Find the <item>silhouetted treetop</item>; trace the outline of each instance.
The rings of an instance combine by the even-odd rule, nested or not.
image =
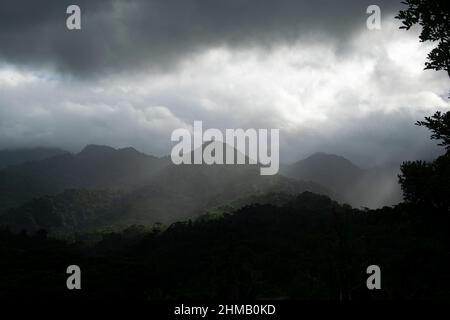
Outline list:
[[[433,116],[429,117],[425,117],[425,121],[416,121],[416,125],[420,126],[424,126],[432,131],[431,139],[438,140],[442,141],[437,145],[444,146],[446,150],[450,150],[450,112],[442,113],[438,110]]]
[[[401,20],[403,25],[399,28],[408,30],[414,25],[419,24],[422,28],[419,38],[422,43],[427,41],[438,42],[437,47],[432,50],[428,55],[428,60],[425,64],[425,69],[444,70],[450,75],[450,2],[446,1],[424,0],[406,0],[401,3],[408,5],[408,9],[400,11],[396,18]]]

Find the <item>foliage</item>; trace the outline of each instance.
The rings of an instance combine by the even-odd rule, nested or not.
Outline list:
[[[428,54],[428,60],[425,64],[425,69],[444,70],[450,75],[450,5],[448,1],[422,0],[407,0],[401,3],[408,5],[408,9],[400,11],[396,18],[402,20],[402,24],[401,28],[408,30],[414,25],[419,24],[422,28],[419,38],[421,42],[430,41],[437,42],[437,46]]]
[[[149,230],[135,225],[124,232],[104,234],[100,241],[92,245],[62,241],[46,237],[42,232],[35,235],[15,234],[4,228],[0,233],[0,298],[81,299],[255,299],[275,298],[280,299],[419,299],[450,298],[449,216],[423,215],[414,206],[404,204],[396,207],[362,211],[338,204],[325,196],[303,193],[280,206],[264,205],[251,205],[217,219],[178,222],[163,230]],[[369,291],[366,287],[366,267],[372,264],[380,265],[382,271],[383,291]],[[68,291],[65,286],[67,266],[75,263],[82,268],[82,291]]]
[[[401,167],[401,174],[399,177],[399,181],[402,187],[405,201],[423,206],[428,206],[439,209],[445,212],[449,212],[450,204],[450,154],[448,153],[431,162],[420,161],[404,162]]]
[[[402,164],[399,179],[404,195],[404,200],[410,203],[418,204],[422,206],[428,206],[439,209],[444,212],[450,212],[450,112],[442,113],[438,111],[431,117],[425,117],[425,121],[417,121],[417,125],[426,127],[432,131],[431,139],[438,140],[438,145],[443,146],[446,150],[446,154],[442,155],[432,162],[418,161],[409,161]]]
[[[450,209],[450,112],[442,113],[438,110],[432,117],[425,117],[425,121],[418,121],[415,125],[428,127],[432,132],[431,139],[441,141],[437,144],[446,148],[446,154],[431,162],[417,161],[412,162],[408,161],[402,164],[399,179],[404,195],[404,201],[425,207],[434,208],[448,213]],[[421,42],[429,41],[437,42],[437,46],[429,53],[425,69],[446,70],[450,78],[450,2],[426,0],[407,0],[401,3],[408,5],[407,10],[401,10],[396,18],[402,20],[403,25],[401,28],[408,30],[414,25],[419,24],[422,28],[419,38]]]
[[[431,135],[431,139],[436,140],[441,140],[441,142],[437,144],[444,147],[448,152],[450,149],[450,112],[442,113],[438,110],[433,116],[429,117],[425,117],[425,121],[419,121],[415,124],[419,126],[424,126],[431,130],[433,134]]]

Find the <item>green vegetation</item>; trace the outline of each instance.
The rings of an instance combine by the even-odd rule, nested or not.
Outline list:
[[[150,158],[133,150],[118,150],[90,146],[77,156],[66,155],[0,172],[0,203],[9,208],[15,201],[35,199],[0,216],[0,223],[10,226],[0,228],[0,298],[121,299],[322,299],[350,300],[387,299],[450,299],[450,147],[450,113],[438,112],[417,124],[431,130],[433,139],[445,148],[445,153],[432,162],[416,161],[403,163],[399,180],[404,196],[404,203],[375,210],[359,210],[332,200],[328,197],[303,190],[327,191],[318,185],[277,176],[264,179],[247,167],[227,168],[200,166],[177,167],[166,164],[163,159]],[[427,68],[448,71],[448,9],[433,1],[408,0],[409,9],[399,13],[406,29],[418,23],[423,27],[421,41],[438,41],[438,47],[430,53]],[[69,291],[66,287],[66,267],[72,264],[80,265],[82,272],[82,291]],[[366,286],[366,268],[373,264],[380,266],[382,275],[382,290],[368,290]],[[345,179],[360,180],[361,171],[343,159],[336,159],[340,167],[338,189]],[[322,170],[315,160],[295,165],[297,175]],[[128,192],[84,190],[89,187],[123,186],[133,190]],[[81,189],[71,189],[53,196],[35,197],[47,192],[66,188],[75,182]],[[154,219],[180,220],[164,226]],[[148,168],[155,168],[143,178],[139,173]],[[322,155],[314,158],[329,161],[330,157]],[[128,176],[130,168],[136,171],[134,176]],[[32,179],[25,174],[27,170],[33,173]],[[144,220],[145,226],[132,223]],[[322,174],[323,181],[329,180],[328,175]],[[117,228],[121,224],[130,226],[126,228]],[[134,159],[130,164],[124,157]],[[67,168],[75,169],[68,175]]]
[[[14,234],[5,229],[0,232],[1,268],[0,297],[81,298],[167,299],[264,298],[320,299],[341,299],[450,298],[450,276],[447,272],[450,266],[449,216],[436,211],[422,212],[412,205],[403,204],[396,207],[362,211],[338,204],[325,196],[303,193],[282,206],[262,205],[247,206],[232,214],[226,214],[221,218],[174,223],[163,232],[156,226],[152,231],[135,225],[119,233],[104,233],[100,241],[91,246],[81,242],[68,242],[47,238],[45,232],[41,231],[32,236],[24,234]],[[65,267],[76,262],[83,270],[83,289],[78,293],[68,291],[65,286]],[[383,290],[375,292],[365,288],[366,268],[372,264],[380,265],[382,272]]]
[[[445,154],[430,162],[420,161],[406,162],[402,164],[399,179],[404,195],[404,200],[408,203],[419,205],[425,210],[435,208],[448,213],[450,212],[450,110],[444,113],[437,111],[434,115],[416,123],[416,125],[428,128],[432,132],[431,139],[439,141],[438,145],[445,148]],[[408,0],[402,3],[409,5],[406,10],[402,10],[396,18],[400,19],[403,24],[402,28],[408,30],[415,25],[421,25],[421,32],[419,38],[421,42],[430,41],[438,44],[429,54],[425,69],[440,70],[445,70],[450,77],[450,5],[446,2],[423,0]]]

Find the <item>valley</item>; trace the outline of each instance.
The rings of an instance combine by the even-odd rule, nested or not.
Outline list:
[[[307,191],[327,195],[340,202],[358,206],[383,205],[393,204],[392,198],[380,196],[378,200],[370,202],[361,194],[363,184],[370,189],[385,191],[392,197],[392,192],[384,186],[386,182],[396,184],[395,172],[382,169],[372,171],[360,169],[344,158],[332,155],[316,154],[282,169],[281,174],[270,176],[260,176],[258,165],[198,165],[172,164],[168,157],[159,158],[142,153],[132,148],[115,149],[107,146],[88,145],[78,154],[66,153],[10,166],[0,171],[0,209],[0,224],[6,224],[18,231],[23,229],[33,232],[44,228],[54,235],[78,232],[91,232],[97,230],[121,230],[131,225],[142,225],[151,226],[157,222],[167,226],[174,222],[198,218],[211,213],[220,215],[254,203],[269,203],[268,199],[279,199]]]

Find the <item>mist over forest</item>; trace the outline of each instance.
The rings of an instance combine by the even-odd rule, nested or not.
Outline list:
[[[364,0],[326,1],[166,1],[160,0],[124,2],[79,0],[77,4],[48,0],[38,1],[14,0],[0,3],[0,300],[140,300],[154,303],[193,301],[289,301],[448,300],[450,296],[450,54],[450,6],[447,2],[426,0],[380,1],[376,6]]]

